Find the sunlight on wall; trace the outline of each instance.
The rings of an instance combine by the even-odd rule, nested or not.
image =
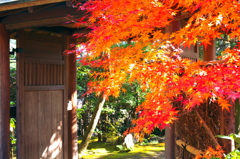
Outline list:
[[[57,128],[57,129],[53,135],[52,136],[49,142],[49,146],[47,146],[42,154],[40,159],[46,159],[61,158],[61,156],[59,156],[63,153],[61,153],[62,149],[62,133],[61,135],[62,129],[62,122],[60,122],[60,123]]]

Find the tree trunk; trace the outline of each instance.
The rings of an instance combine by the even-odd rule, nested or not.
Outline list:
[[[102,134],[100,133],[98,133],[98,142],[101,142],[102,140]]]
[[[94,109],[93,115],[90,123],[85,134],[84,135],[83,139],[79,147],[79,157],[82,157],[84,151],[86,150],[91,138],[94,131],[97,125],[102,109],[106,99],[105,98],[105,97],[101,98],[100,98],[95,108]]]
[[[88,114],[88,110],[84,112],[86,113],[83,114],[82,122],[83,120],[82,131],[82,138],[86,133],[88,122],[89,115]]]

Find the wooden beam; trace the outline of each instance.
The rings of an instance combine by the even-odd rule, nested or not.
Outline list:
[[[72,7],[73,5],[72,0],[67,0],[66,3],[66,4],[68,7]]]
[[[33,13],[44,9],[52,6],[56,4],[49,4],[47,5],[40,6],[36,6],[28,7],[28,9],[29,13]]]
[[[63,25],[69,21],[64,17],[57,17],[59,18],[46,19],[33,21],[23,22],[11,24],[6,24],[7,31],[8,30],[16,30],[30,28],[46,26],[57,25]],[[79,17],[81,17],[80,15]]]
[[[60,33],[62,35],[69,35],[69,36],[73,34],[74,29],[60,26],[55,26],[57,27],[42,27],[34,28],[34,30],[38,30],[46,32],[59,34]]]
[[[28,28],[35,27],[49,26],[68,24],[68,25],[72,22],[73,24],[73,20],[81,18],[84,14],[84,12],[80,11],[78,11],[74,8],[67,7],[64,3],[59,3],[61,4],[56,5],[31,13],[27,12],[23,12],[16,14],[11,15],[4,17],[1,19],[1,23],[5,24],[7,28],[7,30],[15,30]],[[74,24],[71,25],[74,26]]]
[[[20,3],[17,3],[8,5],[0,6],[0,11],[5,11],[17,9],[30,7],[35,6],[37,6],[47,4],[62,2],[63,2],[68,0],[36,0],[32,1]]]
[[[3,159],[9,159],[10,157],[10,78],[9,57],[9,35],[6,29],[5,25],[4,25],[0,23],[0,62],[1,66],[0,71],[0,158]]]
[[[1,12],[0,17],[2,17],[14,14],[21,12],[26,10],[26,8],[22,8],[22,9],[13,10],[9,11]]]

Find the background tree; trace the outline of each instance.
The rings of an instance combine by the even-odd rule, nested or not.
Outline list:
[[[110,96],[108,100],[105,102],[105,106],[102,108],[101,112],[103,112],[99,120],[93,116],[94,112],[97,108],[99,110],[96,103],[98,98],[94,93],[85,95],[84,94],[87,90],[87,82],[91,79],[90,72],[95,69],[88,66],[83,66],[79,64],[78,66],[77,73],[78,90],[79,98],[81,103],[81,107],[77,110],[79,122],[79,135],[83,137],[82,143],[86,143],[80,146],[80,152],[85,151],[83,150],[87,147],[88,139],[90,139],[83,136],[91,136],[93,132],[87,131],[87,126],[92,127],[93,123],[89,120],[98,120],[97,128],[94,132],[98,134],[99,140],[106,142],[108,137],[119,136],[128,128],[131,127],[131,120],[136,118],[135,112],[135,108],[142,102],[143,102],[145,93],[141,91],[139,84],[137,82],[130,84],[126,83],[123,87],[126,91],[120,93],[120,95],[117,99]]]

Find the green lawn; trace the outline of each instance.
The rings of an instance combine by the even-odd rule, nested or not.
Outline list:
[[[120,152],[118,148],[111,142],[103,143],[105,142],[97,142],[97,141],[93,139],[89,145],[88,148],[83,157],[85,159],[115,159],[134,158],[149,158],[153,156],[156,156],[159,152],[164,151],[165,147],[165,145],[164,143],[154,144],[150,144],[144,145],[136,144],[133,150],[132,151],[128,151]]]

